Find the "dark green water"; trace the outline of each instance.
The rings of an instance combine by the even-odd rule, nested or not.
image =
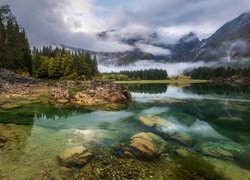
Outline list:
[[[170,86],[163,84],[153,85],[128,85],[133,97],[133,101],[129,108],[125,110],[111,112],[98,110],[92,111],[82,109],[55,107],[48,105],[37,104],[27,105],[17,108],[8,110],[0,109],[0,133],[9,139],[8,143],[0,149],[0,179],[25,179],[34,178],[39,171],[47,168],[58,179],[60,179],[59,166],[57,160],[57,155],[63,150],[68,147],[86,143],[95,142],[100,149],[114,150],[114,155],[118,158],[119,151],[115,150],[126,146],[129,142],[131,137],[137,133],[144,132],[152,132],[156,134],[161,135],[165,133],[166,129],[162,128],[160,132],[143,124],[139,119],[141,116],[154,115],[160,117],[174,124],[176,133],[183,133],[191,137],[192,143],[188,144],[184,144],[179,141],[167,137],[163,137],[170,145],[170,150],[166,152],[173,161],[169,161],[173,164],[175,159],[175,150],[180,148],[189,150],[204,158],[233,179],[250,179],[250,86],[242,86],[238,87],[228,86],[219,86],[207,84],[194,84],[186,87]],[[157,170],[151,178],[167,177],[175,179],[175,174],[164,174],[165,162],[164,157],[160,157],[153,162],[142,162],[149,166],[157,166]],[[232,158],[226,158],[216,151],[214,157],[209,156],[205,153],[198,150],[200,147],[211,147],[215,149],[221,149],[232,154]]]

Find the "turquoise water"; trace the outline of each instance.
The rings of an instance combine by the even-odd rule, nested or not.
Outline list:
[[[162,84],[156,85],[128,85],[133,97],[133,101],[128,108],[120,111],[103,111],[99,110],[93,111],[76,108],[57,107],[41,104],[36,104],[26,105],[18,108],[6,110],[0,109],[0,135],[7,138],[7,142],[0,149],[0,179],[25,179],[34,178],[42,171],[48,171],[57,179],[61,179],[61,171],[57,159],[57,155],[66,148],[78,145],[85,145],[91,148],[95,147],[95,159],[89,163],[96,166],[102,161],[108,161],[111,156],[116,160],[126,164],[128,160],[122,156],[122,151],[128,144],[132,136],[141,132],[151,132],[160,136],[169,144],[168,150],[161,156],[152,162],[140,161],[134,160],[139,168],[149,167],[152,171],[150,176],[146,176],[148,172],[143,172],[144,174],[137,173],[137,178],[144,177],[155,179],[161,178],[178,179],[169,167],[177,163],[178,159],[175,152],[179,148],[190,151],[203,158],[225,174],[233,179],[250,179],[250,86],[242,86],[238,87],[228,86],[219,86],[207,84],[194,84],[190,86],[179,87]],[[140,121],[140,117],[146,117],[149,115],[160,117],[174,125],[174,131],[178,134],[184,134],[191,139],[188,143],[166,136],[169,130],[162,128],[158,129],[147,126]],[[203,147],[208,148],[212,148],[213,155],[200,151]],[[99,172],[98,178],[108,179],[110,174],[105,174],[105,178]],[[225,152],[232,154],[232,157],[225,157]],[[169,168],[166,172],[163,168]],[[219,153],[218,149],[224,151]],[[124,173],[120,171],[116,169],[117,172]]]

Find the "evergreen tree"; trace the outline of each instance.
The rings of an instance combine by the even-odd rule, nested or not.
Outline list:
[[[47,78],[49,75],[48,68],[49,70],[49,61],[48,57],[46,57],[42,56],[44,57],[39,57],[39,60],[41,60],[41,62],[40,66],[38,70],[38,77],[41,78]]]
[[[80,76],[84,75],[87,76],[88,75],[88,71],[89,67],[87,62],[85,54],[81,53],[79,56],[79,68],[78,75]]]
[[[48,69],[48,73],[50,78],[58,78],[62,76],[61,63],[59,58],[50,58],[49,63]]]
[[[12,14],[8,5],[4,5],[0,6],[0,41],[0,66],[6,68],[11,69],[15,71],[27,72],[32,73],[32,65],[31,54],[29,44],[25,34],[25,32],[18,24],[13,14]]]
[[[91,69],[92,74],[90,75],[95,75],[99,74],[98,70],[98,66],[96,57],[95,55],[92,61],[91,68]]]
[[[68,76],[73,73],[73,59],[70,53],[70,52],[65,51],[62,56],[62,60],[61,58],[62,64],[62,68],[63,76]]]

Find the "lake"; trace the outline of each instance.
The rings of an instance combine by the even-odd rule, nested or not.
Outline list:
[[[219,85],[205,83],[179,86],[162,84],[127,84],[131,92],[133,101],[127,109],[116,111],[88,110],[79,108],[59,107],[42,104],[29,104],[11,109],[0,109],[0,134],[8,140],[0,139],[0,179],[30,179],[50,177],[61,180],[61,174],[67,174],[67,170],[63,169],[58,163],[58,154],[66,148],[81,145],[88,147],[95,155],[83,169],[74,169],[70,176],[65,175],[63,179],[77,179],[84,175],[88,179],[133,179],[192,179],[202,173],[208,179],[214,179],[216,173],[221,173],[226,178],[250,180],[250,85],[239,86]],[[166,150],[149,162],[141,159],[125,157],[124,152],[130,141],[132,136],[142,132],[150,132],[159,136],[168,144]],[[150,118],[160,119],[171,125],[171,130],[165,126],[157,125],[151,126],[141,119],[151,120]]]

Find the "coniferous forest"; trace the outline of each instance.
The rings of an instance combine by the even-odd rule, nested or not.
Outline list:
[[[192,70],[185,73],[185,74],[190,76],[192,80],[193,79],[202,79],[209,80],[223,78],[230,78],[234,76],[236,77],[245,78],[250,77],[250,69],[249,67],[241,68],[234,68],[229,66],[227,67],[219,67],[215,68],[209,67],[202,67],[196,68]]]
[[[128,71],[124,71],[116,72],[106,73],[103,75],[103,79],[120,80],[164,80],[168,78],[168,74],[166,70],[160,69],[149,69],[147,70]]]
[[[27,72],[32,75],[32,62],[31,53],[28,40],[26,36],[25,31],[20,25],[19,26],[15,17],[10,10],[9,6],[7,5],[3,5],[1,6],[0,7],[0,67],[1,67],[13,70],[20,73]]]
[[[98,74],[97,62],[96,57],[91,57],[89,53],[77,52],[73,53],[67,50],[58,48],[53,49],[51,46],[47,46],[49,47],[44,47],[40,50],[34,47],[33,51],[32,60],[34,75],[40,78],[59,78],[63,77],[68,79],[72,79],[76,78],[80,76],[87,78],[90,78]]]

